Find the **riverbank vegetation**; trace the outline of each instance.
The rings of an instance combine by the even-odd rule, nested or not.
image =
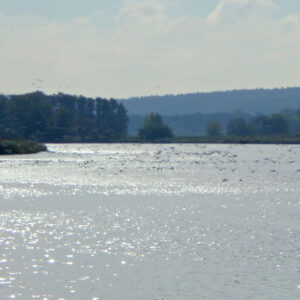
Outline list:
[[[75,96],[63,94],[47,95],[41,92],[29,93],[31,94],[5,96],[0,94],[0,137],[8,139],[29,139],[44,142],[78,142],[95,141],[103,139],[115,139],[127,136],[127,114],[122,104],[118,104],[114,99],[109,100],[98,98],[94,99],[81,96]]]
[[[139,118],[139,126],[135,134],[127,130],[129,118],[123,105],[112,99],[108,100],[100,98],[88,98],[81,96],[75,96],[63,94],[47,95],[41,92],[29,93],[31,94],[5,96],[0,94],[0,139],[4,140],[1,150],[3,154],[16,153],[31,153],[41,151],[38,145],[33,142],[22,142],[18,140],[31,140],[50,143],[171,143],[267,143],[284,144],[289,143],[300,144],[300,110],[286,110],[268,115],[252,115],[248,113],[238,112],[231,114],[218,113],[210,115],[200,114],[195,117],[188,115],[166,117],[154,112]],[[181,127],[187,129],[187,134],[177,134],[177,128],[172,122],[167,122],[173,117],[178,120]],[[188,131],[190,124],[196,129],[199,121],[205,132]]]
[[[295,133],[290,131],[290,123],[284,115],[280,114],[272,114],[268,116],[259,116],[251,118],[247,121],[242,118],[232,119],[227,123],[227,131],[224,136],[221,132],[221,126],[218,121],[211,121],[206,124],[206,136],[194,137],[176,137],[172,134],[172,130],[168,126],[164,124],[160,115],[152,113],[144,118],[144,122],[139,132],[138,138],[142,141],[153,142],[167,142],[190,143],[273,143],[277,144],[286,143],[300,143],[300,132],[297,128]],[[300,129],[300,117],[299,120],[299,128]]]
[[[292,110],[292,109],[287,110],[287,109],[271,114],[252,114],[240,111],[236,111],[232,113],[226,113],[224,112],[208,114],[210,113],[196,113],[185,115],[160,115],[164,123],[171,128],[174,136],[205,136],[209,134],[224,135],[228,135],[228,125],[231,120],[243,119],[247,126],[245,135],[253,134],[266,135],[271,134],[272,130],[276,134],[278,134],[276,127],[276,123],[279,124],[278,120],[276,120],[276,115],[281,115],[288,123],[288,127],[287,134],[294,135],[300,133],[300,100],[299,103],[299,109]],[[139,115],[129,115],[128,132],[129,135],[138,135],[139,128],[141,128],[145,116]],[[284,131],[287,129],[283,127],[280,129]],[[208,124],[215,124],[212,126],[208,126]],[[273,115],[272,120],[269,119]],[[217,127],[221,127],[218,130]]]
[[[142,143],[151,144],[206,144],[300,144],[300,135],[298,136],[250,136],[246,137],[230,136],[206,137],[180,137],[164,138],[160,138],[149,140],[142,139],[138,137],[127,137],[120,139],[109,139],[98,141],[98,143],[123,143],[144,144]]]
[[[22,154],[29,154],[47,151],[47,150],[46,146],[40,143],[32,141],[26,140],[0,140],[0,155]]]
[[[148,140],[165,139],[172,138],[173,136],[171,129],[166,125],[164,124],[160,115],[154,113],[150,113],[149,115],[145,117],[144,122],[142,126],[139,131],[139,135],[138,135],[141,140]]]

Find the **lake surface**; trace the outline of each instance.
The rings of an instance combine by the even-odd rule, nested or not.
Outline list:
[[[0,156],[0,299],[158,299],[300,299],[300,146],[260,145],[154,145],[106,144],[94,145],[86,144],[56,145],[50,144],[47,153],[23,156]]]

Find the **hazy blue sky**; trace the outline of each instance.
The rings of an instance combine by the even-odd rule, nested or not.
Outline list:
[[[90,96],[119,97],[232,89],[264,87],[300,86],[300,0],[294,0],[109,0],[0,0],[0,93],[21,93],[39,89],[49,93],[54,93],[59,91]]]

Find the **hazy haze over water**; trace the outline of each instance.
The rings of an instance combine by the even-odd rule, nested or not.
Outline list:
[[[295,299],[300,296],[299,238],[300,174],[300,146],[248,145],[93,145],[74,144],[70,145],[48,145],[49,152],[26,156],[0,156],[0,298],[39,299],[259,299]]]

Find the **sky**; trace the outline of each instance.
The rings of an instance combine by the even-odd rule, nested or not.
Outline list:
[[[123,98],[134,96],[159,95],[241,89],[300,86],[300,0],[102,0],[0,0],[0,93],[17,94],[40,90],[48,94],[60,92],[94,97]]]

